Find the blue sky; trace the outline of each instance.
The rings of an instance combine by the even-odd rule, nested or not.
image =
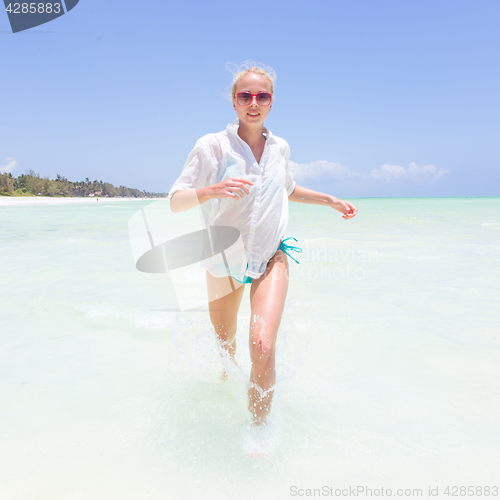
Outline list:
[[[53,179],[57,172],[71,180],[97,179],[150,191],[167,192],[178,175],[196,140],[206,133],[223,130],[236,116],[227,98],[232,76],[225,68],[226,63],[240,63],[250,58],[273,67],[277,73],[276,98],[266,126],[290,143],[292,167],[300,184],[344,198],[379,196],[499,196],[500,177],[500,29],[500,1],[422,0],[417,1],[353,0],[255,2],[203,1],[164,2],[81,0],[71,12],[51,22],[23,33],[11,34],[6,12],[0,12],[0,168],[17,176],[30,168]]]

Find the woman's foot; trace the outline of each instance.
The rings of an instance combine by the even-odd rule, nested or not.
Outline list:
[[[223,369],[221,373],[220,378],[223,381],[227,381],[228,377],[227,373],[225,369]],[[237,366],[239,366],[238,362],[236,360],[232,359],[231,361]]]
[[[267,423],[258,424],[254,422],[249,426],[246,429],[243,440],[244,451],[247,458],[264,458],[269,456],[273,452],[275,436],[272,428]]]

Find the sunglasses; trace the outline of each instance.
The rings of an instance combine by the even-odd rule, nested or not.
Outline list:
[[[236,95],[238,105],[245,106],[250,105],[254,97],[256,98],[257,104],[263,106],[267,106],[271,104],[272,100],[272,94],[266,92],[262,92],[257,94],[252,94],[248,92],[241,92]]]

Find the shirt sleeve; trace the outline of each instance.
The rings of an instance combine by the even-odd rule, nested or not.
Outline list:
[[[169,192],[168,198],[169,202],[174,193],[181,190],[185,190],[196,189],[208,186],[210,181],[212,164],[211,159],[211,150],[208,137],[204,136],[196,142],[195,146],[188,156],[180,176],[174,183]]]
[[[294,176],[289,167],[290,147],[285,141],[285,148],[284,155],[286,163],[285,166],[286,171],[285,184],[286,191],[288,196],[290,196],[294,190],[296,186],[296,182],[294,180]]]

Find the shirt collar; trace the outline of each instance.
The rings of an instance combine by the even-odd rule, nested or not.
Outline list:
[[[237,132],[239,127],[239,124],[235,123],[229,123],[227,127],[227,132],[231,135],[235,137],[240,141],[243,141],[239,136]],[[269,142],[269,140],[273,139],[273,135],[270,130],[265,127],[263,127],[262,131],[268,142]]]

